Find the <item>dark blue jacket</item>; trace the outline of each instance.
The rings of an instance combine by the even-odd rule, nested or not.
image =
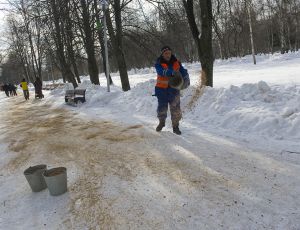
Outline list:
[[[177,58],[173,55],[172,54],[170,61],[166,61],[161,55],[157,60],[155,66],[157,74],[157,75],[162,76],[172,76],[174,72],[173,67],[174,62],[178,61],[177,60]],[[164,88],[155,87],[155,95],[158,97],[166,97],[166,95],[170,94],[176,96],[174,95],[178,95],[180,91],[176,89],[169,87],[164,89]],[[189,74],[188,74],[187,70],[183,67],[181,63],[179,61],[180,66],[179,71],[181,74],[183,78],[184,82],[184,88],[187,88],[190,84]],[[163,68],[162,63],[166,64],[168,65],[168,69]]]

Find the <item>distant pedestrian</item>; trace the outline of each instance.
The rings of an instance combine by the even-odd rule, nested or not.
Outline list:
[[[8,98],[9,96],[9,86],[6,82],[3,86],[3,90],[5,93]]]
[[[13,95],[16,96],[17,96],[17,91],[16,93],[17,88],[15,84],[13,84]]]
[[[35,98],[44,98],[44,96],[42,92],[42,82],[39,77],[37,77],[34,83],[35,91]]]
[[[25,79],[26,78],[23,78],[20,84],[21,89],[22,88],[25,100],[29,100],[29,95],[28,84]]]
[[[14,84],[10,83],[8,84],[10,96],[17,96],[16,90],[16,86]]]

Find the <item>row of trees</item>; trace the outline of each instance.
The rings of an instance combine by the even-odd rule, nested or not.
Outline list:
[[[43,77],[43,72],[47,71],[53,73],[53,69],[58,69],[61,73],[63,79],[72,83],[75,88],[80,81],[79,75],[84,72],[89,74],[92,84],[100,84],[98,75],[99,75],[100,50],[103,51],[104,44],[103,37],[103,28],[100,20],[102,16],[96,0],[69,0],[71,1],[59,0],[36,1],[34,0],[16,0],[10,2],[12,7],[12,12],[8,19],[10,50],[8,57],[9,68],[13,63],[17,65],[16,70],[21,68],[28,81],[32,81],[37,77]],[[130,1],[125,2],[115,1],[111,4],[113,10],[105,12],[108,23],[108,29],[113,50],[117,61],[117,65],[121,75],[123,90],[129,90],[130,88],[126,69],[127,69],[122,46],[122,34],[121,9],[126,7]]]
[[[283,53],[289,51],[294,51],[299,49],[299,34],[300,1],[294,0],[242,0],[228,1],[219,1],[214,9],[214,19],[213,23],[215,34],[215,38],[218,48],[218,56],[222,58],[227,58],[233,56],[242,56],[249,53],[254,48],[256,53],[272,53],[279,50]],[[251,39],[253,43],[251,46]]]
[[[52,79],[53,75],[70,82],[76,87],[80,80],[79,76],[89,74],[92,84],[100,84],[98,74],[105,71],[104,38],[104,30],[102,21],[105,16],[107,22],[109,42],[109,61],[112,71],[119,71],[123,90],[130,90],[130,85],[127,73],[127,69],[153,66],[155,60],[159,53],[160,47],[167,44],[171,46],[179,59],[184,62],[200,61],[207,78],[205,84],[213,86],[213,59],[243,56],[252,53],[255,61],[255,54],[279,51],[283,52],[299,50],[299,33],[300,4],[299,0],[214,0],[155,0],[110,0],[108,9],[103,13],[98,0],[10,0],[11,12],[8,18],[8,29],[7,38],[10,46],[3,69],[3,76],[18,77],[25,75],[28,80],[33,81],[35,77],[47,78]]]

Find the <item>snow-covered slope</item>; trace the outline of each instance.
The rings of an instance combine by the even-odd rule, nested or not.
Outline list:
[[[258,65],[252,65],[251,55],[240,59],[236,58],[228,60],[219,60],[215,61],[214,88],[207,87],[202,95],[194,100],[199,77],[200,63],[184,64],[190,74],[192,85],[189,89],[182,92],[182,102],[183,118],[182,127],[183,135],[188,131],[188,127],[201,128],[224,135],[250,142],[256,146],[260,140],[263,147],[268,139],[269,140],[282,145],[282,150],[287,147],[284,141],[288,141],[290,149],[294,151],[300,138],[300,52],[286,54],[262,55],[257,57]],[[156,123],[156,112],[157,100],[153,96],[156,76],[154,68],[145,68],[147,69],[129,71],[132,88],[129,92],[122,92],[120,88],[120,81],[117,73],[113,74],[113,80],[115,84],[112,88],[110,93],[106,92],[104,75],[101,75],[101,82],[103,86],[95,86],[90,84],[86,76],[80,87],[87,88],[87,103],[73,109],[87,116],[113,119],[126,123],[150,123],[153,127]],[[58,106],[64,106],[63,97],[64,93],[62,89],[52,91],[48,100],[52,100]],[[193,99],[193,107],[189,106]]]

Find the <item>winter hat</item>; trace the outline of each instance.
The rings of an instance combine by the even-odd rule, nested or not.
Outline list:
[[[161,54],[162,54],[166,51],[172,51],[170,47],[168,46],[163,46],[161,49]]]

